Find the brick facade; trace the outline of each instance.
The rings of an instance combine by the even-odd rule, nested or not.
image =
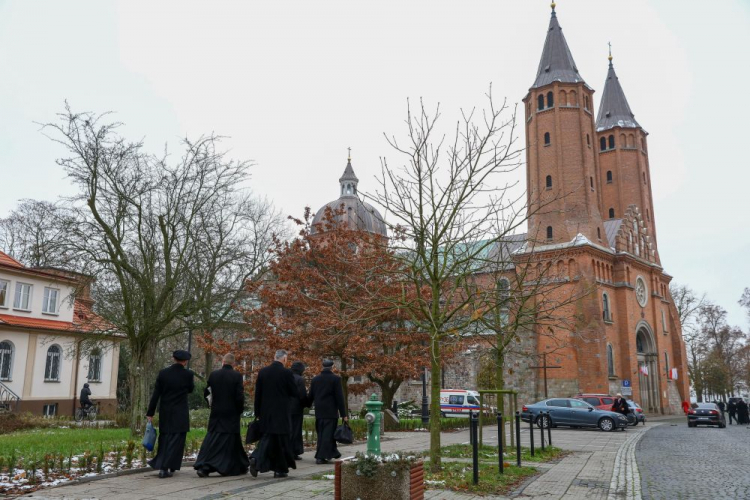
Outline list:
[[[546,352],[548,364],[562,367],[548,371],[549,396],[573,396],[579,392],[611,393],[626,392],[629,384],[633,398],[649,413],[681,413],[680,402],[690,399],[686,357],[678,312],[669,293],[670,276],[664,271],[658,254],[650,172],[645,130],[634,120],[611,63],[603,94],[600,114],[595,121],[593,91],[579,74],[553,12],[536,81],[525,98],[528,203],[531,208],[527,240],[534,242],[534,253],[556,252],[557,276],[565,284],[557,289],[561,302],[567,297],[580,297],[559,312],[575,320],[573,331],[531,332],[521,337],[527,355],[508,359],[507,388],[518,389],[520,403],[540,400],[545,393],[541,370],[530,368]],[[482,349],[469,350],[446,368],[443,387],[476,389]],[[404,383],[395,399],[421,401],[421,383]]]

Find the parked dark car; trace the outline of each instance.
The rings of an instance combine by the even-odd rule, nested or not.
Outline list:
[[[721,428],[726,428],[726,423],[725,418],[716,404],[712,403],[698,402],[700,403],[693,403],[687,413],[688,427],[696,427],[699,425],[715,425]]]
[[[645,426],[646,420],[646,416],[642,409],[638,404],[631,400],[626,400],[629,406],[631,411],[636,417],[636,421],[634,425],[641,423]]]
[[[621,414],[610,411],[600,410],[581,400],[573,398],[553,398],[522,407],[521,419],[525,422],[533,421],[537,426],[546,428],[549,424],[547,414],[548,410],[552,427],[562,426],[579,427],[598,427],[603,431],[608,432],[620,428],[624,430],[628,424],[627,418]]]

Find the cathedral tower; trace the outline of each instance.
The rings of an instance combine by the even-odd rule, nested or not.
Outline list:
[[[600,209],[601,204],[597,163],[595,152],[595,132],[593,110],[593,91],[580,76],[558,21],[553,3],[549,27],[535,81],[524,99],[526,116],[528,201],[530,211],[529,236],[538,242],[559,243],[572,241],[580,232],[593,243],[605,244],[606,240]]]
[[[656,237],[650,174],[646,139],[647,133],[635,119],[615,72],[610,53],[608,72],[597,119],[597,153],[599,157],[600,175],[600,184],[602,188],[602,199],[601,212],[605,220],[613,220],[622,219],[628,210],[637,207],[644,228],[647,241],[644,249],[651,254],[645,255],[639,246],[633,246],[630,251],[655,262],[659,262],[656,246]]]

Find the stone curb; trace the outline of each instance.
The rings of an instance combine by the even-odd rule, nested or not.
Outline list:
[[[142,473],[156,471],[150,467],[140,467],[138,468],[121,470],[114,472],[89,476],[81,477],[62,483],[52,486],[46,487],[43,489],[49,489],[62,487],[66,486],[86,483],[105,479]],[[181,467],[191,467],[194,465],[195,461],[190,461],[181,463]]]

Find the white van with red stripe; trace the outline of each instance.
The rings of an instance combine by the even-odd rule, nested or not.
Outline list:
[[[477,391],[457,389],[441,389],[440,394],[440,401],[441,415],[444,417],[457,417],[464,416],[468,417],[471,412],[476,412],[480,411],[479,394]]]

